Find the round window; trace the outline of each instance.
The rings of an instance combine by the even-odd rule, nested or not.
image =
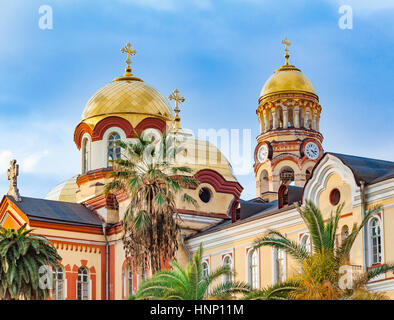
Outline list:
[[[337,189],[333,189],[330,193],[330,201],[333,206],[337,205],[339,203],[340,199],[340,191]]]
[[[199,192],[199,197],[202,202],[207,203],[209,202],[212,196],[211,192],[209,188],[203,187]]]

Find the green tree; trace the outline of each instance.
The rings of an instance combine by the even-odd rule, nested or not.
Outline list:
[[[180,218],[177,211],[176,204],[178,200],[198,205],[194,198],[182,191],[186,188],[198,187],[198,181],[190,175],[192,171],[189,167],[174,165],[176,155],[184,149],[179,146],[179,141],[172,135],[165,135],[159,140],[141,136],[136,133],[137,139],[130,142],[116,141],[117,145],[122,149],[122,157],[113,162],[114,170],[111,174],[112,181],[106,185],[105,191],[107,194],[122,191],[127,193],[129,197],[129,204],[122,222],[124,233],[123,242],[126,253],[126,258],[132,257],[135,264],[147,267],[154,273],[162,268],[165,262],[173,259],[178,248],[179,224]]]
[[[268,231],[264,236],[256,240],[254,244],[254,249],[266,246],[273,247],[284,251],[295,259],[301,265],[301,271],[296,273],[291,282],[297,286],[292,290],[287,291],[288,298],[293,299],[382,299],[385,295],[369,293],[366,287],[367,282],[378,275],[382,274],[394,269],[394,265],[390,264],[369,270],[361,275],[356,280],[351,288],[341,288],[339,284],[339,280],[342,275],[340,268],[342,266],[350,264],[349,258],[351,249],[357,237],[372,216],[376,214],[380,209],[380,207],[375,207],[367,211],[359,226],[354,224],[351,232],[336,248],[336,234],[341,213],[344,203],[338,206],[335,213],[332,213],[325,223],[322,213],[311,201],[307,201],[304,208],[297,206],[297,209],[310,233],[312,247],[310,251],[297,243],[289,239],[284,235],[277,231],[273,230]],[[291,286],[285,283],[281,285],[285,288],[289,288]],[[279,287],[276,293],[281,291]]]
[[[48,286],[40,287],[40,276],[46,277],[47,280],[52,278],[52,274],[49,267],[55,268],[59,265],[58,262],[61,258],[58,254],[56,249],[48,239],[42,236],[28,234],[33,230],[26,230],[26,224],[25,224],[17,230],[11,229],[0,228],[0,257],[1,261],[0,276],[0,298],[5,300],[24,299],[46,299],[49,293]],[[44,271],[51,273],[40,275],[40,267],[45,266]]]
[[[218,284],[210,290],[210,288],[216,280],[220,281],[221,276],[228,276],[234,274],[229,266],[221,266],[204,277],[202,263],[203,249],[200,243],[200,248],[194,255],[191,262],[183,269],[177,262],[171,262],[171,270],[166,270],[158,271],[153,277],[142,284],[135,295],[130,298],[133,299],[160,300],[192,300],[215,299],[228,299],[232,298],[237,294],[247,294],[250,290],[250,286],[242,282],[236,282],[232,281]]]

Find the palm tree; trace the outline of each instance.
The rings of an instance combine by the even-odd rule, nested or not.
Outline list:
[[[199,249],[194,255],[191,262],[183,269],[177,262],[171,262],[172,269],[159,271],[150,279],[143,283],[140,287],[135,296],[129,297],[133,299],[160,300],[192,300],[215,299],[226,299],[233,298],[235,294],[244,294],[250,291],[250,286],[242,282],[236,282],[230,281],[216,285],[211,291],[209,289],[215,281],[223,276],[234,275],[229,266],[222,266],[212,272],[208,275],[204,277],[202,265],[202,261],[203,249],[201,243]]]
[[[375,207],[367,211],[359,226],[354,224],[351,232],[342,242],[337,248],[336,245],[336,234],[341,211],[344,205],[343,203],[337,207],[335,214],[332,213],[325,223],[321,211],[310,201],[306,201],[305,208],[296,207],[310,233],[312,245],[311,252],[301,245],[289,239],[284,235],[277,231],[273,230],[268,231],[266,235],[254,241],[254,249],[265,246],[270,246],[284,251],[295,259],[302,266],[301,271],[291,280],[297,284],[297,288],[289,291],[289,298],[298,299],[353,299],[357,296],[372,299],[381,298],[384,296],[368,293],[365,287],[368,281],[380,274],[382,274],[394,269],[394,265],[388,264],[367,271],[358,278],[351,289],[342,289],[339,285],[339,280],[341,276],[340,268],[341,266],[350,264],[349,258],[351,249],[357,237],[370,218],[380,210],[380,207]],[[288,288],[289,284],[284,283],[283,287]],[[281,291],[278,287],[277,294]]]
[[[174,161],[177,154],[183,150],[174,136],[164,135],[158,142],[151,138],[141,136],[135,133],[137,137],[136,141],[129,142],[117,141],[117,145],[122,149],[122,158],[114,161],[114,170],[111,174],[112,181],[106,185],[105,190],[106,194],[122,191],[127,193],[130,199],[128,207],[122,222],[124,233],[123,242],[126,253],[126,258],[132,257],[135,264],[140,266],[147,267],[153,273],[161,269],[165,262],[173,259],[178,248],[179,224],[180,218],[177,213],[176,202],[177,196],[183,201],[197,205],[196,200],[186,193],[182,192],[184,188],[197,187],[199,182],[190,175],[191,169],[185,166],[175,166]]]
[[[47,299],[49,292],[49,285],[44,287],[40,285],[40,267],[45,266],[50,266],[55,269],[58,265],[58,261],[62,259],[58,254],[56,249],[48,239],[42,236],[28,234],[33,230],[26,230],[26,224],[25,224],[17,230],[11,229],[0,228],[0,257],[1,261],[0,274],[0,299],[8,300],[23,299]],[[52,278],[52,273],[45,275]],[[44,271],[51,272],[47,267]]]

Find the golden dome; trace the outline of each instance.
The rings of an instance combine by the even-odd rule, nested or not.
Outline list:
[[[274,94],[287,93],[306,93],[312,94],[316,96],[315,90],[310,80],[297,68],[289,64],[285,64],[278,69],[274,73],[265,83],[261,91],[260,95],[260,99]]]
[[[237,182],[237,180],[233,174],[231,165],[223,153],[214,145],[207,140],[199,139],[191,135],[185,135],[182,140],[183,140],[180,146],[185,150],[176,156],[175,166],[187,166],[192,169],[191,174],[194,174],[201,170],[208,169],[215,171],[223,176],[224,180]],[[178,132],[177,134],[183,134]]]
[[[75,175],[75,176],[68,180],[54,187],[45,197],[45,199],[50,200],[62,201],[75,203],[76,201],[76,193],[79,189],[77,184],[76,182],[78,175]]]
[[[158,116],[170,119],[172,115],[171,107],[164,97],[155,89],[138,78],[124,76],[116,79],[112,82],[99,89],[89,100],[86,105],[81,117],[84,120],[97,116],[113,114],[140,114]]]

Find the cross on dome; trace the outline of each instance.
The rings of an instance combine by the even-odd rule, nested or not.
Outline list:
[[[125,62],[126,62],[127,66],[125,71],[126,71],[124,76],[132,76],[131,70],[132,72],[132,70],[130,66],[131,62],[131,56],[133,56],[138,52],[134,49],[132,49],[132,47],[130,43],[127,43],[126,46],[121,49],[122,54],[123,53],[127,53],[127,58]]]
[[[289,45],[290,47],[291,43],[292,42],[289,42],[287,37],[285,37],[284,40],[283,39],[281,43],[285,45],[285,53],[286,65],[290,64],[288,62],[289,57],[288,48]]]

